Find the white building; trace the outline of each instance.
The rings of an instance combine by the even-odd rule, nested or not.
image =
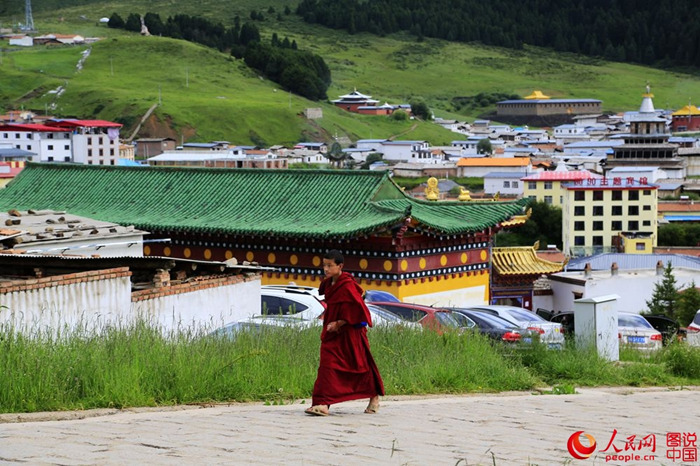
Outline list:
[[[10,145],[16,149],[28,151],[36,154],[30,160],[34,162],[73,162],[72,139],[72,135],[69,129],[62,128],[58,128],[40,124],[11,124],[0,125],[0,142],[6,145]]]
[[[523,194],[524,188],[523,190],[524,183],[521,181],[522,173],[516,172],[489,172],[483,176],[484,182],[484,190],[485,194],[492,195],[499,193],[503,195],[521,197]]]
[[[382,142],[380,151],[383,153],[383,160],[388,161],[403,162],[436,163],[441,160],[434,157],[430,149],[429,143],[425,141],[416,141],[406,140],[392,141],[386,140]]]

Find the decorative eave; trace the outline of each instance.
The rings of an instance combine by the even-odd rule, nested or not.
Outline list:
[[[568,257],[561,263],[548,261],[537,256],[536,252],[539,242],[537,242],[532,247],[494,247],[492,250],[492,258],[493,268],[495,273],[502,276],[547,275],[562,271],[568,262]]]
[[[501,228],[509,228],[523,225],[531,216],[532,212],[532,208],[528,208],[525,214],[513,216],[511,219],[500,223]]]

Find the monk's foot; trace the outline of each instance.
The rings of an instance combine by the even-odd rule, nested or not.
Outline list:
[[[314,405],[305,410],[305,413],[310,415],[319,416],[328,416],[329,414],[329,407],[326,405]]]
[[[376,414],[379,410],[379,396],[375,396],[371,398],[370,397],[369,403],[367,407],[364,412],[364,413],[371,414]]]

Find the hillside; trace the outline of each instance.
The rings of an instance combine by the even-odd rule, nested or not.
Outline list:
[[[240,60],[197,45],[166,38],[140,36],[106,28],[96,20],[115,11],[124,16],[132,12],[156,11],[163,17],[176,13],[197,14],[225,20],[239,14],[244,22],[252,8],[265,12],[267,20],[255,23],[268,39],[274,31],[297,41],[300,48],[322,55],[331,70],[333,82],[327,93],[330,100],[355,88],[379,100],[394,103],[425,100],[437,116],[472,120],[494,109],[492,94],[528,94],[537,88],[553,97],[602,99],[604,111],[615,112],[637,109],[646,83],[651,85],[657,108],[679,108],[700,94],[700,77],[558,53],[530,47],[518,51],[429,39],[420,42],[404,33],[381,37],[365,34],[353,35],[303,23],[298,17],[281,13],[286,5],[294,9],[295,3],[276,0],[262,6],[251,1],[185,3],[152,1],[146,9],[133,0],[118,3],[87,2],[68,8],[44,9],[56,3],[33,1],[35,23],[41,32],[68,32],[105,38],[94,44],[81,72],[75,67],[85,47],[2,51],[0,62],[3,84],[0,88],[0,111],[25,108],[61,116],[112,119],[132,128],[152,104],[161,103],[138,136],[169,136],[181,141],[227,140],[240,144],[287,144],[306,139],[397,137],[428,140],[434,144],[444,144],[455,138],[453,134],[427,122],[393,122],[383,117],[360,116],[340,111],[327,102],[313,102],[291,95],[248,69]],[[304,108],[322,107],[324,118],[310,122],[302,116]],[[5,25],[20,13],[4,13],[0,8],[0,19]],[[64,85],[67,90],[56,100],[55,95],[45,93]],[[276,13],[266,14],[270,5]]]

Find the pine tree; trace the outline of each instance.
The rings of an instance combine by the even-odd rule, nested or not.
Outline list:
[[[654,290],[651,299],[645,302],[651,314],[663,314],[673,319],[679,299],[679,294],[676,287],[676,280],[673,274],[673,270],[670,260],[664,270],[663,279],[655,284]]]
[[[688,326],[692,321],[698,310],[700,310],[700,292],[693,281],[687,289],[682,291],[680,294],[677,311],[675,316],[681,326]]]

